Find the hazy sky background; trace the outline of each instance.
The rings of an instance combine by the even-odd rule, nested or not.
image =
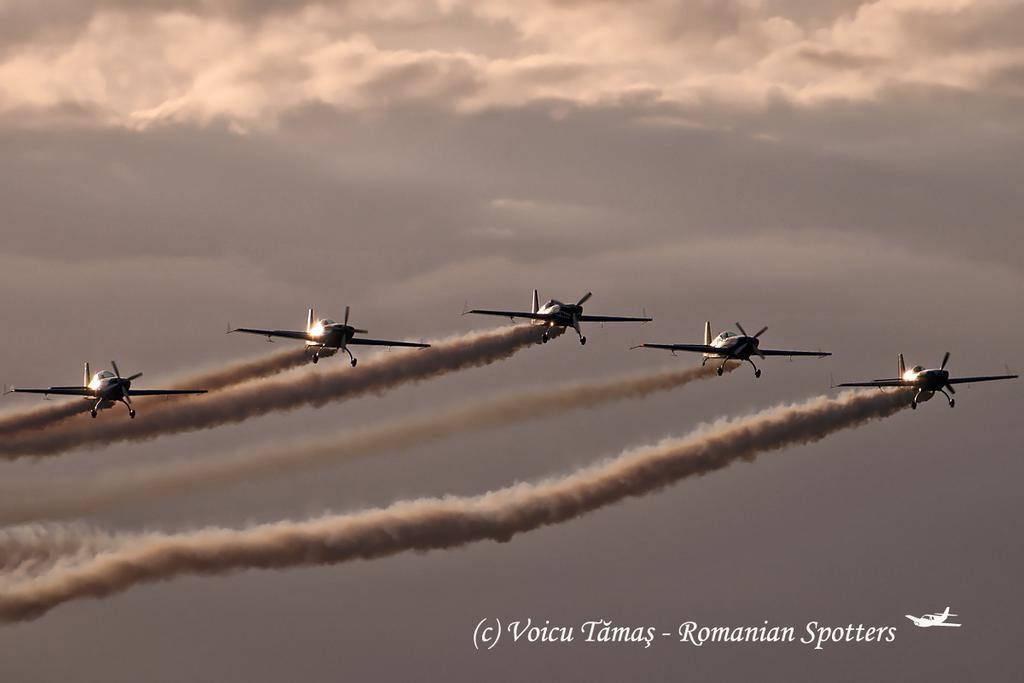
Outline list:
[[[590,326],[586,348],[569,335],[501,363],[371,397],[259,419],[229,428],[3,465],[7,482],[183,457],[282,438],[310,436],[508,389],[698,361],[627,348],[642,341],[699,342],[703,324],[767,326],[766,345],[832,350],[826,361],[768,359],[757,382],[748,369],[668,394],[424,445],[420,448],[105,513],[87,521],[109,528],[179,530],[350,511],[418,495],[471,494],[564,472],[712,420],[828,392],[829,381],[891,376],[900,350],[910,362],[935,366],[949,349],[953,373],[984,374],[1020,369],[1024,172],[1024,3],[992,0],[614,2],[597,0],[266,2],[231,0],[0,0],[0,377],[10,385],[73,384],[85,359],[100,369],[112,358],[150,387],[166,376],[285,347],[222,332],[227,325],[301,326],[308,305],[335,319],[351,304],[354,323],[386,338],[428,339],[493,324],[459,315],[464,306],[525,307],[532,292],[573,300],[592,289],[588,313],[654,314],[647,326]],[[1015,675],[1020,640],[1022,384],[1007,382],[963,389],[952,412],[940,396],[917,411],[679,485],[509,542],[322,568],[181,579],[61,606],[35,622],[0,628],[0,680],[249,680],[440,677],[458,680],[549,678],[794,679],[1007,680]],[[481,617],[576,623],[597,617],[673,630],[679,622],[898,625],[897,641],[889,645],[777,646],[533,646],[474,652],[470,636]],[[964,629],[914,629],[904,617],[948,606],[961,615]],[[4,410],[38,405],[38,397],[6,396]],[[128,419],[116,408],[100,419]]]

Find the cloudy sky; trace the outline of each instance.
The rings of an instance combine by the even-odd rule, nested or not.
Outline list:
[[[766,343],[834,351],[825,361],[768,360],[758,382],[745,370],[701,386],[341,464],[95,515],[85,521],[103,528],[181,530],[351,511],[419,495],[470,494],[559,474],[713,420],[827,392],[830,380],[889,376],[901,350],[911,363],[937,364],[949,349],[953,372],[982,375],[1020,366],[1024,176],[1024,3],[1012,0],[790,0],[602,1],[0,0],[0,376],[8,385],[74,384],[84,360],[146,372],[146,381],[282,348],[223,333],[228,322],[259,327],[301,326],[309,305],[334,318],[350,304],[355,323],[387,338],[435,338],[492,324],[459,315],[465,306],[526,307],[532,290],[572,301],[592,289],[588,313],[654,314],[652,325],[592,328],[585,348],[567,336],[501,363],[369,398],[273,416],[218,430],[3,465],[5,479],[30,487],[31,481],[323,433],[521,387],[696,362],[627,348],[641,341],[699,342],[703,324],[769,326]],[[0,628],[0,677],[4,680],[262,680],[441,675],[455,679],[550,677],[743,679],[770,670],[785,678],[1007,679],[1023,631],[1012,606],[1021,573],[1021,385],[1009,382],[962,390],[954,412],[939,399],[893,419],[746,464],[500,544],[320,568],[181,579],[63,606],[35,622]],[[471,630],[482,617],[575,623],[601,617],[634,624],[866,623],[899,625],[895,644],[810,651],[801,647],[541,647],[474,652]],[[902,615],[940,610],[950,603],[966,627],[913,631]],[[7,411],[37,405],[38,397],[6,396]]]

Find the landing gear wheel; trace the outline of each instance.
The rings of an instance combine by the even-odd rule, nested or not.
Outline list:
[[[581,345],[585,345],[587,341],[587,339],[585,336],[581,336],[580,339],[580,343]]]
[[[134,419],[136,415],[136,411],[133,409],[132,408],[129,412],[129,415],[131,419]]]
[[[956,407],[955,406],[955,399],[950,399],[949,404],[950,408]]]
[[[93,409],[89,412],[91,413],[91,417],[95,419],[97,416],[97,411],[94,409]]]
[[[357,363],[357,359],[356,358],[352,358],[350,362],[350,363],[352,367],[356,367]]]
[[[724,370],[722,367],[718,367],[716,370],[718,376],[722,376],[724,372]]]
[[[760,369],[756,369],[754,374],[756,379],[761,377],[761,371]]]
[[[548,343],[549,339],[547,333],[543,333],[541,338],[541,342],[544,344]]]
[[[312,360],[313,364],[317,364],[319,359],[319,358],[318,354],[314,354],[312,358]]]
[[[916,402],[912,402],[911,406],[912,408],[912,409],[916,410],[918,406]]]

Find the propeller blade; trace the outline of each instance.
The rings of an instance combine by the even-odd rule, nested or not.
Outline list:
[[[940,369],[944,370],[947,364],[950,357],[950,352],[947,351],[944,356],[941,364]]]
[[[577,303],[577,306],[579,306],[586,302],[592,296],[592,292],[587,292],[586,294],[581,297]]]
[[[956,392],[955,387],[954,389],[953,385],[946,383],[945,387],[951,394],[955,394]]]
[[[759,331],[754,334],[754,338],[759,338],[768,328],[767,326],[763,326]]]
[[[749,336],[742,326],[739,322],[736,322],[735,325],[742,335],[747,336]]]
[[[128,381],[134,380],[142,376],[143,374],[142,372],[138,372],[126,378]]]
[[[111,361],[111,365],[114,371],[115,375],[118,379],[122,379],[117,365],[115,361]]]
[[[347,325],[348,323],[350,311],[350,307],[346,305],[343,324]]]

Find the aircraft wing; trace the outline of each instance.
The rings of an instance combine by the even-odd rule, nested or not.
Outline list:
[[[760,349],[760,353],[766,356],[805,356],[824,357],[832,355],[830,352],[812,351],[785,350],[765,349]]]
[[[472,309],[466,313],[473,314],[489,315],[496,316],[514,318],[521,318],[539,320],[549,320],[551,316],[546,314],[518,311],[490,310],[486,309]]]
[[[897,379],[880,379],[863,382],[853,382],[841,383],[835,386],[842,387],[888,387],[911,386],[912,383]]]
[[[346,345],[364,345],[387,346],[405,347],[428,348],[431,344],[402,341],[382,340],[362,338],[352,338]]]
[[[1018,375],[1000,375],[996,376],[986,376],[964,377],[949,379],[947,384],[958,384],[978,382],[1012,379],[1018,378]]]
[[[711,353],[722,354],[722,350],[709,345],[695,344],[658,344],[646,343],[640,345],[641,347],[663,349],[674,351],[682,351],[704,353]]]
[[[237,328],[230,331],[233,332],[240,332],[270,337],[272,336],[310,341],[317,341],[317,339],[306,332],[301,331],[281,330],[271,330],[247,328]]]
[[[594,315],[583,315],[578,319],[582,322],[648,322],[653,320],[653,318],[647,317],[606,316]]]
[[[129,390],[129,395],[133,397],[137,396],[154,395],[174,395],[197,394],[203,394],[207,393],[207,390],[161,390],[157,389],[139,390]]]
[[[13,392],[61,395],[82,396],[91,396],[95,393],[87,387],[56,386],[45,389],[29,388],[14,388],[10,390]]]

